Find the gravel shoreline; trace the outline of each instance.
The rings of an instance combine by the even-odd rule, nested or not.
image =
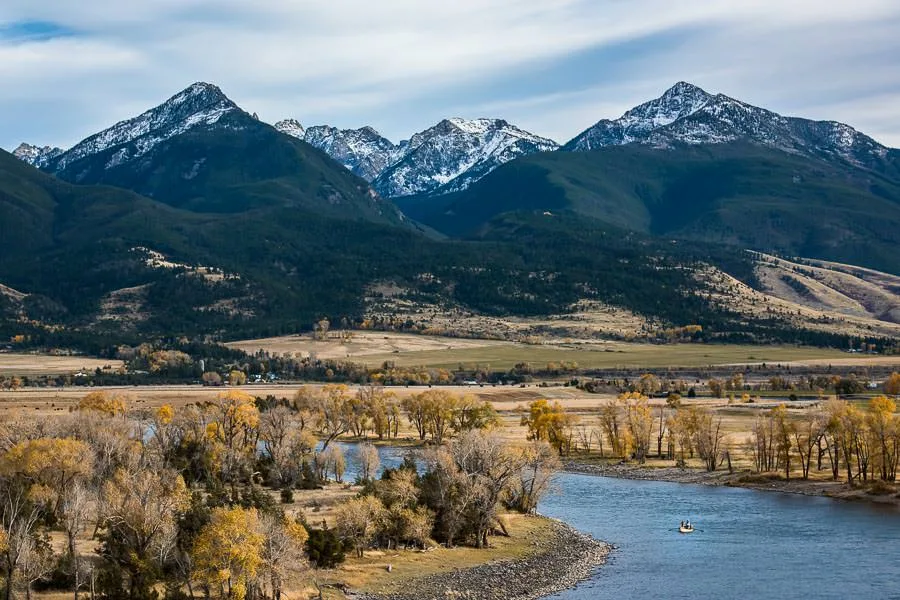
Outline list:
[[[615,478],[648,481],[659,481],[716,486],[736,487],[754,490],[795,494],[809,496],[826,497],[838,500],[866,502],[888,505],[900,506],[900,494],[881,495],[868,493],[864,487],[849,488],[842,482],[794,479],[769,479],[755,475],[749,471],[730,473],[723,471],[708,472],[701,469],[683,469],[676,467],[650,468],[637,465],[617,463],[603,464],[582,463],[571,461],[565,464],[564,468],[567,472]]]
[[[605,563],[612,546],[580,532],[560,521],[553,520],[554,531],[535,543],[539,548],[534,554],[521,560],[504,560],[429,576],[404,583],[404,591],[399,593],[372,595],[353,594],[348,597],[358,600],[534,600],[568,589],[590,577],[596,568]]]

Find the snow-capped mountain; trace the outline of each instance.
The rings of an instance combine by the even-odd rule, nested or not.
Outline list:
[[[817,121],[780,115],[771,111],[753,106],[721,94],[713,95],[687,82],[679,82],[660,97],[636,107],[615,120],[602,120],[567,143],[562,149],[569,151],[589,151],[609,146],[638,143],[667,148],[680,144],[712,144],[742,141],[773,147],[784,151],[822,157],[838,157],[860,166],[871,166],[885,158],[889,150],[848,125],[831,121]]]
[[[149,152],[159,143],[197,127],[217,124],[226,114],[241,110],[215,86],[207,83],[198,82],[170,98],[162,104],[136,117],[120,122],[109,128],[87,138],[65,152],[45,161],[43,168],[53,172],[60,172],[74,162],[106,151],[112,148],[120,148],[108,159],[107,168],[111,168],[139,158]]]
[[[275,128],[284,133],[303,140],[326,153],[357,175],[370,182],[396,160],[399,148],[370,127],[343,130],[323,125],[310,127],[306,130],[296,119],[287,119],[274,124]]]
[[[21,160],[39,168],[43,167],[46,163],[64,152],[62,148],[48,146],[40,147],[23,142],[13,151],[13,155]]]
[[[385,197],[395,197],[433,193],[447,193],[463,190],[501,165],[520,156],[558,149],[558,143],[522,130],[501,119],[485,119],[469,120],[454,118],[443,120],[435,126],[413,136],[402,148],[401,157],[373,181],[374,188]]]
[[[502,164],[520,156],[558,149],[557,143],[524,131],[500,119],[469,120],[454,118],[447,119],[399,144],[394,144],[370,127],[343,130],[327,126],[316,126],[305,129],[294,119],[277,122],[274,127],[285,133],[301,139],[322,150],[356,174],[373,183],[374,188],[384,197],[397,197],[417,194],[448,193],[464,189]]]

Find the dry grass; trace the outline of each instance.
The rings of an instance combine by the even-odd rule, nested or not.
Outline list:
[[[480,549],[465,547],[450,548],[436,547],[428,551],[389,551],[367,552],[362,559],[351,557],[339,568],[329,575],[329,583],[340,583],[362,592],[385,594],[399,591],[406,582],[439,573],[468,568],[496,560],[509,560],[527,557],[534,552],[535,541],[546,536],[552,527],[552,523],[546,519],[515,514],[505,515],[510,537],[491,537],[491,548]],[[392,572],[388,573],[386,565],[392,565]],[[340,594],[332,598],[343,598]]]
[[[0,353],[0,375],[15,376],[58,375],[74,374],[79,371],[93,371],[98,368],[115,370],[123,367],[123,362],[118,360],[97,359],[80,356],[60,356],[29,354]]]
[[[789,346],[721,345],[694,344],[660,345],[604,341],[574,340],[558,340],[540,344],[375,332],[355,332],[350,343],[335,339],[316,341],[309,334],[233,342],[228,345],[250,352],[262,349],[273,353],[304,357],[312,354],[320,358],[343,359],[376,367],[389,360],[398,366],[421,366],[454,369],[460,366],[480,366],[506,370],[523,361],[540,368],[549,363],[576,362],[580,368],[645,368],[685,366],[690,367],[768,362],[773,363],[858,359],[836,350]],[[894,357],[883,357],[887,362]]]

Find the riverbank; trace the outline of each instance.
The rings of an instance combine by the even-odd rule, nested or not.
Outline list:
[[[548,526],[541,536],[531,541],[533,548],[526,556],[513,560],[498,560],[473,566],[402,581],[396,591],[373,593],[350,593],[347,597],[355,600],[445,600],[449,598],[479,600],[534,600],[565,590],[590,577],[594,570],[605,562],[612,547],[574,529],[561,521],[546,519]]]
[[[723,470],[710,472],[703,469],[689,468],[645,466],[619,462],[602,463],[569,461],[564,464],[564,469],[569,472],[632,480],[662,481],[691,484],[737,487],[762,491],[771,491],[812,496],[818,496],[844,500],[869,502],[900,507],[900,490],[896,485],[882,486],[876,483],[852,487],[841,481],[821,480],[803,480],[798,478],[787,480],[776,474],[756,474],[748,470],[736,471],[732,473]]]

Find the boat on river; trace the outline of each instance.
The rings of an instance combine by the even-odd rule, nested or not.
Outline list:
[[[680,533],[692,533],[694,530],[693,524],[686,523],[688,524],[682,523],[679,528]]]

